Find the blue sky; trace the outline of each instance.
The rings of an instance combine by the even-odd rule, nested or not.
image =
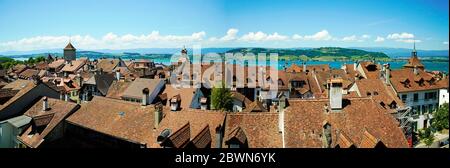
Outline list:
[[[47,0],[0,0],[0,51],[19,50],[31,50],[55,48],[62,48],[70,39],[78,48],[93,49],[160,48],[199,44],[205,47],[236,47],[240,46],[261,47],[315,47],[328,46],[351,47],[387,47],[410,48],[415,39],[418,49],[448,49],[449,15],[448,0],[313,0],[282,0],[278,1],[258,0],[129,0],[83,0],[69,1]]]

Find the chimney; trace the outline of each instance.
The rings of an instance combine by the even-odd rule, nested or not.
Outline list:
[[[413,69],[413,71],[414,75],[418,75],[419,71],[418,73],[418,68],[416,64]]]
[[[155,105],[155,109],[154,114],[155,117],[154,126],[155,129],[158,128],[160,123],[162,119],[162,117],[163,113],[162,115],[163,105],[161,103],[157,103],[159,104]]]
[[[390,83],[390,64],[388,64],[390,63],[386,64],[385,71],[385,83],[389,85]]]
[[[222,126],[220,125],[218,126],[217,126],[215,130],[216,134],[216,148],[222,148],[222,136],[223,138],[222,133]]]
[[[60,100],[64,100],[64,92],[62,91],[60,91]]]
[[[357,70],[357,62],[355,61],[353,65],[355,66],[353,66],[355,71]]]
[[[116,70],[115,74],[116,72],[116,80],[119,81],[121,77],[121,75],[119,71],[120,70]]]
[[[304,61],[303,65],[303,69],[302,67],[303,72],[306,72],[306,63]]]
[[[280,110],[282,111],[279,111],[278,120],[278,129],[279,133],[283,133],[284,129],[284,110]]]
[[[43,107],[42,111],[47,111],[49,109],[48,98],[45,96],[43,99],[43,106],[41,107]]]
[[[333,78],[328,81],[329,95],[329,99],[332,112],[333,111],[342,109],[342,78]]]
[[[81,74],[79,73],[77,73],[76,80],[77,83],[80,87],[80,89],[83,83],[83,79],[81,78]]]
[[[144,88],[142,91],[143,95],[142,96],[142,106],[146,106],[147,104],[149,92],[149,89],[148,88]]]

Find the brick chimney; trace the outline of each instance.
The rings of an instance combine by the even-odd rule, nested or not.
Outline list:
[[[342,82],[343,84],[342,78],[333,78],[329,80],[328,81],[329,95],[330,107],[332,111],[337,110],[341,110],[342,108]]]

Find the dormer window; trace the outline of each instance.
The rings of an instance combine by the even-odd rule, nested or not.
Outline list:
[[[284,82],[280,79],[278,79],[278,85],[284,86]]]
[[[366,96],[371,96],[371,93],[369,92],[365,93],[368,95]]]
[[[378,92],[376,91],[373,92],[374,95],[378,95]]]

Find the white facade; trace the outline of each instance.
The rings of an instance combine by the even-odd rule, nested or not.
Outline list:
[[[431,123],[430,124],[430,119],[432,119],[432,113],[436,110],[439,105],[439,100],[438,93],[439,95],[439,90],[435,89],[433,90],[420,91],[410,92],[398,93],[399,98],[406,104],[404,105],[411,107],[413,111],[411,112],[412,120],[411,120],[414,131],[425,128],[429,127]]]
[[[443,105],[445,103],[449,103],[449,93],[448,89],[440,89],[439,92],[439,106]]]

